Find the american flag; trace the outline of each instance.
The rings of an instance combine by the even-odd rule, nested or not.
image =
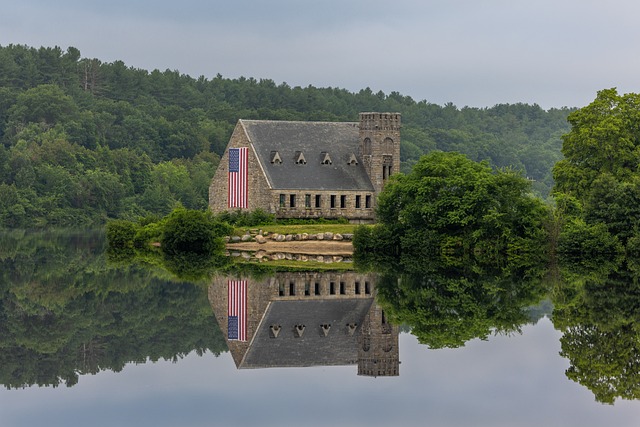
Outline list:
[[[228,340],[247,341],[247,284],[246,280],[228,280]]]
[[[248,176],[248,147],[230,148],[229,150],[228,203],[228,207],[233,208],[248,208],[248,190],[247,186]]]

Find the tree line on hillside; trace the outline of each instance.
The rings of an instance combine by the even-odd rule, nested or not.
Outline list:
[[[403,171],[408,172],[421,156],[432,151],[458,151],[477,161],[487,160],[492,167],[513,167],[532,180],[534,192],[547,196],[553,184],[551,168],[562,157],[560,136],[569,130],[566,120],[570,108],[545,110],[534,104],[497,105],[489,108],[459,108],[452,104],[441,106],[392,92],[387,94],[366,88],[354,93],[340,88],[293,87],[267,79],[208,77],[192,77],[175,70],[151,71],[129,67],[121,61],[106,63],[96,59],[82,58],[77,48],[0,46],[0,227],[24,227],[81,224],[102,224],[108,218],[133,219],[150,215],[166,216],[177,203],[194,210],[207,207],[209,183],[235,124],[239,118],[288,120],[355,121],[361,111],[396,111],[402,113],[403,126],[401,156]]]

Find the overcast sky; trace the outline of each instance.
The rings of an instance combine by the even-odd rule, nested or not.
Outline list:
[[[77,47],[84,57],[97,58],[105,62],[120,60],[136,68],[178,70],[193,77],[213,77],[218,73],[228,78],[249,77],[270,79],[293,86],[340,87],[356,92],[366,87],[387,93],[396,91],[416,99],[441,104],[452,102],[458,106],[492,106],[499,103],[537,103],[543,107],[584,106],[593,100],[600,89],[617,87],[620,93],[640,92],[640,3],[636,0],[327,0],[321,1],[299,0],[109,0],[0,0],[0,45],[23,44],[36,47],[44,46]]]

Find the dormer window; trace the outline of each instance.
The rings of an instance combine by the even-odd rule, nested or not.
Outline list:
[[[356,157],[354,153],[351,153],[350,157],[347,163],[347,164],[352,166],[357,165],[358,165],[358,162]]]
[[[321,164],[326,165],[331,165],[332,163],[332,162],[331,158],[328,152],[323,152],[322,154],[321,152],[322,158]]]
[[[272,151],[271,154],[271,163],[274,164],[281,164],[282,162],[282,160],[278,152],[276,151]]]
[[[277,338],[279,334],[281,329],[281,325],[277,324],[278,325],[271,325],[270,328],[270,337],[273,338]]]
[[[303,324],[298,324],[294,326],[294,336],[298,337],[302,337],[304,333],[305,329],[305,325]]]
[[[331,325],[329,324],[321,324],[320,327],[321,331],[325,337],[328,336]]]
[[[299,151],[296,153],[295,159],[296,157],[295,163],[298,164],[305,164],[307,163],[303,153]]]

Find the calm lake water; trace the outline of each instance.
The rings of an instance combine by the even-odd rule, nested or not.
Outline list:
[[[52,232],[42,233],[10,232],[0,236],[0,377],[5,387],[0,390],[0,426],[91,426],[327,426],[639,426],[638,369],[637,337],[635,348],[619,341],[612,347],[625,347],[624,356],[616,355],[600,340],[602,360],[597,349],[579,353],[576,336],[578,329],[569,316],[562,318],[566,346],[562,348],[563,333],[548,304],[527,312],[529,320],[520,326],[520,333],[492,334],[486,339],[469,338],[460,347],[432,349],[407,332],[375,326],[385,321],[375,300],[376,278],[368,275],[328,273],[275,274],[246,279],[245,329],[230,321],[229,297],[238,278],[219,276],[210,283],[195,284],[177,281],[160,268],[108,265],[104,255],[104,236],[99,232]],[[593,372],[615,371],[622,363],[626,368],[620,378],[606,377],[616,396],[612,405],[598,402],[592,389],[567,377],[566,371],[576,364],[583,378],[591,376],[581,359],[586,353],[593,361]],[[369,377],[364,366],[381,339],[381,357],[399,358],[398,375]],[[637,312],[640,303],[627,294],[615,311],[617,317]],[[617,282],[628,277],[617,273]]]

